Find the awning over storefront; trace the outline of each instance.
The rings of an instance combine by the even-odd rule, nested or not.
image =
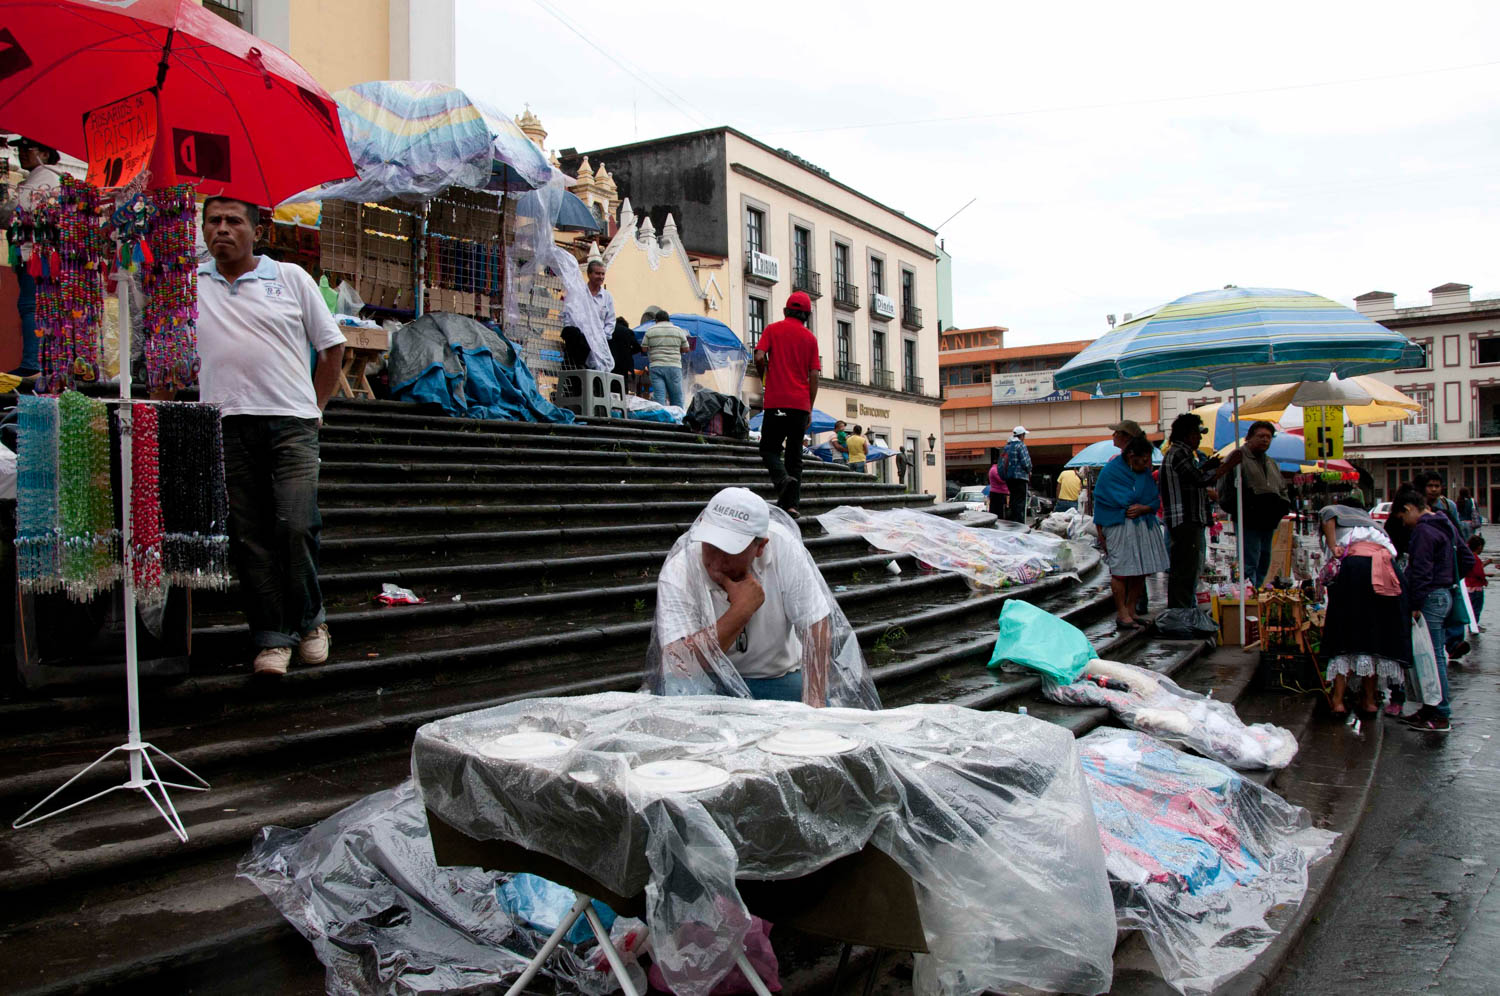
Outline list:
[[[1417,459],[1454,457],[1463,458],[1500,455],[1500,439],[1494,442],[1482,443],[1465,442],[1448,445],[1435,445],[1431,444],[1407,446],[1358,447],[1345,445],[1345,459],[1353,461],[1369,461],[1389,459]]]

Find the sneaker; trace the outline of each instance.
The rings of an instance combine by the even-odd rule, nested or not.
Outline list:
[[[1393,702],[1385,706],[1384,711],[1387,716],[1398,718],[1402,718],[1403,708],[1402,704]]]
[[[1448,718],[1438,716],[1422,719],[1414,718],[1407,723],[1410,728],[1419,732],[1446,733],[1450,731],[1451,725]]]
[[[1452,660],[1460,659],[1470,652],[1471,648],[1469,643],[1465,640],[1461,640],[1446,649],[1448,658]]]
[[[283,676],[287,673],[291,660],[291,648],[285,647],[262,648],[255,657],[253,667],[255,675]]]
[[[323,664],[328,660],[331,643],[331,638],[327,624],[318,627],[312,631],[303,635],[299,648],[299,657],[303,663],[313,665]]]

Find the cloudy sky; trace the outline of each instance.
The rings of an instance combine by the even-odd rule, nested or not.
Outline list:
[[[933,227],[978,197],[939,232],[955,259],[955,319],[959,325],[1007,325],[1011,344],[1098,336],[1106,314],[1138,311],[1187,293],[1228,284],[1301,288],[1345,301],[1373,288],[1395,292],[1399,303],[1426,303],[1428,288],[1449,281],[1471,283],[1476,295],[1500,296],[1500,265],[1495,248],[1500,199],[1500,4],[1486,3],[1095,3],[1052,4],[863,2],[643,3],[542,0],[458,0],[458,83],[513,113],[529,103],[550,131],[549,146],[587,149],[727,124],[826,167],[835,177]]]

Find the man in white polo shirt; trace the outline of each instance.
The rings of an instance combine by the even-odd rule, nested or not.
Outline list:
[[[754,698],[799,701],[821,707],[828,699],[832,657],[830,607],[815,566],[798,536],[780,522],[772,522],[766,501],[746,488],[730,487],[715,495],[688,535],[664,564],[658,579],[655,639],[665,664],[711,671],[718,660],[725,657]]]
[[[299,267],[254,254],[253,247],[262,234],[258,207],[238,200],[210,196],[203,205],[203,235],[213,258],[198,270],[200,399],[221,406],[232,557],[255,647],[255,674],[285,675],[295,647],[304,663],[319,664],[327,661],[330,641],[318,579],[317,560],[321,519],[317,505],[320,417],[336,385],[346,343],[311,277]],[[310,351],[317,351],[316,369],[311,369]]]

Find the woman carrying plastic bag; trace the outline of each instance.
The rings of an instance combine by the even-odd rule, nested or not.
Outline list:
[[[646,691],[660,695],[718,694],[738,697],[802,701],[807,704],[879,709],[880,702],[851,626],[803,544],[795,521],[746,488],[726,488],[713,497],[690,529],[676,541],[659,575],[655,618],[645,677]]]

